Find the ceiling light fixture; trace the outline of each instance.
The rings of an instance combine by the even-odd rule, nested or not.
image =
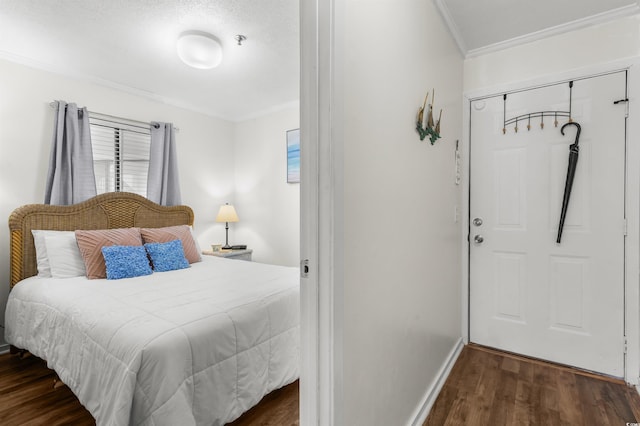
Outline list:
[[[208,33],[200,31],[185,31],[178,37],[177,48],[178,55],[184,63],[192,67],[200,69],[209,69],[217,67],[221,63],[223,54],[221,45],[217,38]]]

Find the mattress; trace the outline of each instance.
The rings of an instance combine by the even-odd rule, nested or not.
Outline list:
[[[205,256],[203,260],[186,269],[121,280],[88,280],[84,277],[65,279],[29,278],[16,285],[10,293],[5,318],[5,338],[11,344],[44,359],[91,413],[100,425],[221,425],[234,420],[258,402],[266,394],[296,380],[299,375],[299,269]]]

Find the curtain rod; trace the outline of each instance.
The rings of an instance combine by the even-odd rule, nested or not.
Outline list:
[[[106,117],[124,122],[128,122],[140,124],[144,125],[144,127],[140,126],[140,127],[145,128],[152,126],[158,129],[158,125],[154,125],[153,123],[130,119],[107,114],[103,113],[94,112],[89,110],[89,114],[94,116],[95,118],[99,119],[102,117]],[[49,105],[51,108],[55,108],[55,102],[50,102]],[[174,126],[174,130],[179,133],[180,129],[179,128]]]

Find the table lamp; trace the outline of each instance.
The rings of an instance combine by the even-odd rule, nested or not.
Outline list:
[[[216,218],[216,222],[225,222],[225,226],[226,236],[225,245],[221,248],[226,250],[231,249],[231,247],[228,242],[228,233],[229,225],[228,227],[229,222],[238,222],[239,219],[235,210],[233,206],[227,203],[221,206],[219,210],[218,214]]]

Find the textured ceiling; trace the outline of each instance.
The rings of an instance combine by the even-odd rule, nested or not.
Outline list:
[[[433,0],[440,10],[463,54],[477,54],[506,47],[516,44],[601,22],[617,17],[639,12],[639,1],[635,0],[469,0]]]
[[[181,106],[231,120],[240,120],[299,101],[299,23],[298,0],[61,0],[53,1],[31,0],[0,0],[0,57],[66,74],[87,78],[138,92]],[[184,30],[198,30],[210,32],[220,39],[224,53],[223,62],[218,68],[207,70],[188,68],[176,55],[176,39]],[[239,47],[234,39],[236,34],[244,34],[248,39]]]
[[[115,86],[169,103],[231,120],[240,120],[299,102],[299,0],[0,0],[0,57],[34,66]],[[639,10],[639,0],[434,0],[464,55],[470,56],[633,13]],[[190,69],[177,58],[176,39],[185,30],[199,30],[212,33],[220,39],[224,50],[224,58],[220,67],[210,70]],[[246,34],[247,40],[239,47],[234,39],[235,34]]]

